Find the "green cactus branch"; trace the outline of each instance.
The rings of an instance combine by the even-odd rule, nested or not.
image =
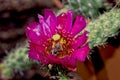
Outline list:
[[[80,14],[86,17],[86,18],[90,17],[90,18],[94,19],[98,17],[100,13],[100,9],[108,10],[110,8],[107,3],[103,2],[103,0],[68,0],[68,5],[64,7],[67,9],[72,9],[75,14]]]
[[[89,23],[88,24],[86,28],[90,33],[88,35],[88,39],[89,45],[91,49],[96,46],[101,45],[107,44],[106,43],[106,42],[109,37],[113,37],[113,36],[117,35],[118,31],[120,28],[120,9],[113,9],[109,12],[107,12],[100,16],[99,17],[98,19],[93,21]]]
[[[13,76],[14,73],[12,72],[19,72],[31,67],[33,63],[33,61],[28,58],[27,52],[27,48],[25,45],[24,47],[20,47],[16,49],[14,50],[16,51],[11,51],[8,56],[6,56],[3,62],[3,63],[0,64],[1,76],[1,77],[5,78],[9,78],[9,77]]]

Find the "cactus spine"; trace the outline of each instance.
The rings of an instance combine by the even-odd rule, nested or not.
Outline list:
[[[106,10],[110,8],[110,7],[107,6],[109,5],[101,0],[68,0],[68,5],[64,8],[71,9],[72,9],[74,13],[80,14],[88,18],[88,17],[93,18],[93,19],[98,17],[100,13],[100,9],[105,9]]]
[[[27,52],[27,47],[25,47],[27,46],[18,48],[14,51],[11,52],[11,54],[10,52],[8,56],[6,56],[3,62],[3,63],[0,64],[1,74],[2,78],[9,78],[13,76],[14,74],[14,72],[21,72],[26,69],[31,67],[29,66],[32,66],[33,62],[32,60],[29,60]]]
[[[90,48],[92,48],[99,45],[104,45],[109,37],[113,37],[113,36],[117,35],[117,33],[120,28],[120,9],[113,9],[109,12],[107,12],[100,16],[99,17],[98,19],[93,21],[89,23],[88,24],[86,28],[86,31],[87,29],[90,33],[88,35],[88,40]]]

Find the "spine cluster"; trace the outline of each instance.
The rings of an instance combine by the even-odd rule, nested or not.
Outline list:
[[[101,9],[104,10],[106,10],[110,8],[108,5],[108,3],[106,3],[101,0],[68,0],[68,5],[64,8],[71,9],[72,9],[75,14],[80,14],[86,17],[87,19],[88,17],[94,19],[98,17],[100,13]]]
[[[99,18],[89,23],[88,24],[86,28],[89,32],[88,36],[88,40],[90,48],[92,49],[93,47],[106,44],[106,42],[109,37],[113,37],[113,36],[117,35],[118,31],[120,28],[120,9],[113,9],[109,12],[107,12],[100,16],[99,17]]]
[[[22,70],[23,71],[26,69],[30,68],[32,66],[33,62],[32,60],[29,60],[27,52],[27,47],[22,47],[15,49],[15,51],[10,52],[8,56],[6,56],[3,62],[3,63],[0,64],[1,74],[2,78],[9,78],[13,76],[15,72],[18,72],[22,74]]]

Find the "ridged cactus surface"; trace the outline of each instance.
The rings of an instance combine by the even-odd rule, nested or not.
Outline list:
[[[14,72],[21,72],[26,69],[29,68],[31,67],[29,66],[32,66],[33,61],[31,60],[29,60],[27,52],[27,47],[25,47],[27,46],[18,48],[14,51],[11,52],[11,54],[10,52],[8,56],[6,56],[3,62],[3,63],[0,64],[1,74],[1,75],[3,78],[12,77],[13,74],[14,76]]]
[[[120,28],[120,9],[113,9],[109,12],[107,12],[100,16],[99,17],[98,19],[93,21],[89,23],[88,24],[86,29],[90,32],[88,35],[88,40],[90,48],[92,48],[99,45],[104,45],[109,37],[113,37],[113,36],[117,35],[118,31]]]
[[[108,8],[108,4],[104,2],[102,1],[104,0],[68,0],[68,5],[64,8],[71,9],[72,9],[74,13],[80,14],[86,17],[89,17],[93,19],[98,17],[100,13],[101,10],[106,10],[110,8],[109,6]]]

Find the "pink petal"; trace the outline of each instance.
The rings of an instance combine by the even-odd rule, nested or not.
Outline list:
[[[29,24],[26,29],[26,35],[30,41],[35,42],[33,43],[42,44],[40,43],[46,41],[42,39],[45,39],[45,36],[43,35],[42,28],[40,24],[36,22],[33,22]]]
[[[39,56],[37,51],[31,46],[30,45],[30,49],[28,53],[29,58],[36,59],[34,60],[39,60]]]
[[[42,27],[43,32],[45,36],[50,37],[52,36],[51,29],[50,31],[50,26],[48,26],[44,20],[43,16],[42,16],[38,14],[39,21]]]
[[[67,34],[68,30],[69,32],[72,26],[72,16],[73,18],[72,10],[70,10],[66,13],[63,13],[58,16],[57,19],[57,24],[58,22],[57,29],[60,30],[62,30],[65,34],[66,32]]]
[[[57,22],[56,24],[57,20],[57,19],[55,15],[52,10],[48,9],[45,9],[44,12],[45,19],[47,24],[48,24],[48,27],[49,25],[53,35],[54,33],[55,35],[56,26]]]
[[[48,60],[47,56],[41,56],[40,59],[39,59],[42,64],[49,64],[49,58]]]
[[[72,47],[75,49],[76,49],[84,44],[87,40],[87,36],[85,35],[89,32],[85,31],[82,35],[76,38],[72,43]]]
[[[79,15],[76,17],[76,18],[75,22],[71,31],[71,33],[73,37],[83,29],[84,29],[86,25],[86,21],[85,18]]]
[[[40,45],[36,44],[32,42],[29,42],[30,48],[31,46],[39,53],[44,53],[45,52],[45,48],[42,44]],[[45,54],[41,54],[39,55],[43,55]]]
[[[68,15],[65,28],[64,28],[66,32],[69,32],[72,27],[72,21],[73,17],[72,10],[68,10],[67,15]]]
[[[61,59],[61,64],[65,67],[70,69],[71,68],[72,69],[76,67],[76,59],[71,57],[72,56],[66,56],[65,58]]]
[[[48,64],[49,62],[48,58],[45,56],[39,55],[43,53],[39,53],[34,49],[30,49],[28,53],[29,58],[40,61],[40,62],[44,64]]]
[[[49,63],[52,64],[60,64],[60,59],[52,55],[48,55],[47,58],[49,59]]]
[[[82,62],[84,62],[86,58],[88,53],[89,53],[90,49],[88,46],[88,44],[85,45],[85,46],[75,51],[72,55],[78,60]]]
[[[47,59],[47,54],[45,54],[45,48],[42,46],[40,46],[36,44],[30,42],[30,44],[29,42],[30,46],[29,57],[33,59],[38,60],[42,63],[44,64],[48,64],[49,62],[48,57]]]
[[[65,27],[67,23],[67,21],[68,15],[65,13],[60,14],[57,18],[57,22],[58,24],[57,25],[57,29],[59,30],[63,30]]]

